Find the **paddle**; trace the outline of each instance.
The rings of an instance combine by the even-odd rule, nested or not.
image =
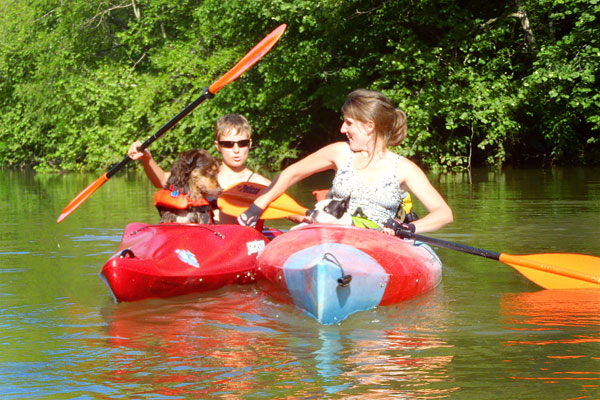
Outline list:
[[[600,289],[600,257],[579,254],[559,253],[553,253],[522,255],[513,255],[481,249],[461,244],[449,242],[440,239],[432,238],[405,231],[396,231],[397,235],[441,247],[500,261],[512,267],[534,283],[546,289]]]
[[[600,289],[600,257],[579,254],[561,253],[552,253],[524,255],[513,255],[491,251],[429,237],[397,229],[396,234],[402,237],[445,248],[479,256],[499,261],[511,266],[534,283],[546,289]],[[264,191],[265,186],[251,183],[241,183],[226,190],[219,198],[218,203],[220,208],[227,214],[237,216],[247,209],[250,204]],[[307,209],[301,206],[287,194],[283,194],[269,205],[260,218],[265,219],[282,218],[293,215],[305,215]]]
[[[266,186],[260,184],[248,182],[244,182],[232,186],[226,189],[218,198],[218,207],[225,213],[236,217],[248,209],[250,205],[258,196],[264,192]],[[274,219],[283,218],[294,215],[305,215],[308,209],[301,206],[292,198],[288,195],[284,193],[276,199],[266,208],[261,216],[261,219]]]
[[[265,55],[275,44],[283,34],[286,28],[286,24],[282,24],[268,35],[245,55],[237,64],[209,87],[205,88],[201,96],[200,96],[186,107],[145,141],[139,148],[140,151],[144,150],[176,124],[206,99],[211,99],[222,88],[236,79]],[[76,209],[117,172],[131,161],[131,157],[127,156],[117,164],[78,194],[63,210],[56,223],[59,223],[72,213]]]

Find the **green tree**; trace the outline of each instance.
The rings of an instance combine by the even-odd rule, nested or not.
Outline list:
[[[0,165],[33,166],[39,170],[105,169],[122,158],[130,141],[149,136],[196,97],[272,29],[284,22],[289,25],[284,37],[264,59],[211,101],[194,111],[152,147],[153,154],[167,165],[179,151],[195,147],[212,148],[212,127],[222,113],[243,113],[253,125],[257,145],[251,158],[255,165],[275,170],[299,156],[339,139],[340,107],[349,91],[361,87],[383,91],[409,114],[409,136],[398,150],[426,166],[449,169],[466,169],[474,165],[533,164],[596,164],[600,161],[598,72],[600,68],[598,0],[560,0],[493,2],[443,0],[401,1],[359,0],[260,0],[250,1],[184,0],[177,2],[162,0],[33,0],[26,2],[0,0],[0,113]]]

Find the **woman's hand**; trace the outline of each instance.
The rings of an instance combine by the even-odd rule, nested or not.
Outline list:
[[[252,203],[248,209],[243,213],[237,217],[238,222],[240,225],[252,227],[254,228],[257,224],[264,210],[256,205],[257,204]]]
[[[389,235],[393,235],[401,237],[411,237],[411,234],[415,233],[416,229],[415,225],[411,223],[402,223],[392,218],[390,218],[384,223],[384,227],[382,228],[383,232]]]
[[[305,223],[309,223],[310,221],[309,217],[305,216],[297,215],[293,215],[286,217],[288,220],[296,224]]]
[[[387,234],[385,235],[395,236],[395,233],[393,229],[385,227],[382,227],[382,233]]]

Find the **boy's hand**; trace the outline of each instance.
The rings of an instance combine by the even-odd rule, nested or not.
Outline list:
[[[128,151],[128,155],[130,159],[135,160],[141,159],[144,160],[150,159],[151,157],[149,150],[145,149],[142,151],[139,150],[139,147],[143,144],[139,141],[134,141],[131,145]]]

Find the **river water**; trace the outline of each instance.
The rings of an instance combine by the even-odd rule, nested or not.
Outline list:
[[[543,291],[506,264],[451,250],[435,249],[444,263],[443,282],[430,293],[399,304],[356,314],[336,326],[322,326],[290,305],[278,303],[252,285],[230,287],[212,292],[169,299],[116,304],[97,273],[117,248],[123,228],[131,221],[158,222],[152,203],[153,190],[142,175],[124,174],[112,178],[60,225],[55,222],[64,206],[99,175],[38,175],[0,170],[0,394],[2,399],[106,399],[125,398],[148,399],[212,398],[245,399],[289,398],[514,399],[600,399],[600,291]],[[429,236],[508,254],[560,252],[600,255],[600,169],[476,170],[469,174],[429,175],[433,182],[455,211],[455,223]],[[288,193],[305,206],[311,206],[311,190],[328,186],[329,175],[321,175],[292,188]],[[274,225],[289,228],[284,221]]]

